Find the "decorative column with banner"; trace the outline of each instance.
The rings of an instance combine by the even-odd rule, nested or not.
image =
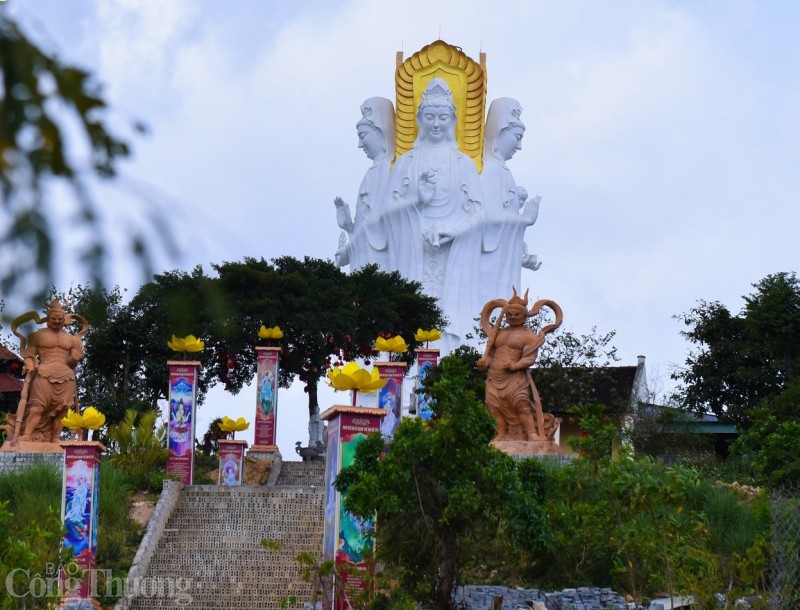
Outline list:
[[[270,454],[278,452],[276,441],[276,434],[278,399],[279,359],[281,347],[263,347],[256,347],[258,359],[257,364],[257,393],[254,438],[254,444],[250,449],[250,453],[264,453]]]
[[[193,480],[194,447],[196,415],[197,375],[201,362],[197,361],[169,361],[169,393],[168,397],[169,413],[169,421],[168,444],[169,452],[166,471],[168,475],[180,478],[184,485],[191,485]]]
[[[222,439],[218,441],[219,469],[218,485],[242,485],[243,480],[244,451],[247,446],[247,442],[243,440]]]
[[[342,469],[352,464],[356,448],[369,434],[380,429],[380,423],[386,414],[385,409],[335,405],[321,415],[321,419],[328,421],[328,432],[326,478],[326,496],[323,547],[323,559],[335,561],[336,567],[351,566],[355,571],[339,569],[335,572],[342,582],[334,581],[333,600],[333,610],[343,610],[348,607],[348,595],[355,590],[363,589],[368,585],[358,577],[357,572],[369,570],[363,555],[365,549],[372,549],[374,542],[366,532],[368,524],[359,520],[344,509],[344,497],[332,485]]]
[[[422,383],[429,369],[437,365],[440,351],[438,348],[416,348],[418,371],[416,388],[422,388]],[[426,394],[417,394],[417,407],[416,412],[418,417],[427,420],[431,419],[432,415],[431,404],[431,400]]]
[[[93,441],[70,441],[61,443],[64,450],[62,513],[64,529],[63,547],[73,555],[66,565],[62,565],[60,572],[65,598],[61,606],[70,610],[100,608],[99,602],[91,597],[97,593],[95,565],[97,549],[99,506],[100,456],[106,449],[101,443]]]
[[[381,423],[380,430],[384,436],[392,437],[395,429],[400,421],[402,413],[402,397],[403,383],[407,364],[400,362],[377,362],[373,365],[379,370],[380,377],[387,380],[387,384],[378,390],[378,406],[386,410],[386,414]]]

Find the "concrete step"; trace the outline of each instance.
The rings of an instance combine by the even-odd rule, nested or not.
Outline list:
[[[278,486],[297,486],[295,485],[322,487],[325,483],[325,463],[320,461],[299,462],[295,461],[284,461],[281,466],[281,471],[276,484]]]
[[[279,610],[282,599],[296,594],[299,604],[287,606],[301,608],[311,597],[311,585],[303,581],[295,557],[300,551],[321,552],[324,514],[324,470],[315,464],[305,474],[300,467],[290,474],[302,473],[293,479],[320,480],[318,488],[246,486],[239,487],[191,486],[183,490],[178,504],[168,522],[141,588],[142,594],[133,601],[132,609],[149,610],[180,607],[201,610]],[[279,550],[273,551],[262,548],[261,539],[279,542]]]

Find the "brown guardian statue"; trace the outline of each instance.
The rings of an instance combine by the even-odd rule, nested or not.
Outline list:
[[[497,435],[494,440],[495,444],[511,441],[535,442],[553,440],[558,424],[557,420],[550,414],[543,413],[540,397],[529,370],[535,361],[547,335],[562,324],[563,314],[559,305],[549,300],[538,300],[529,311],[527,290],[524,299],[519,297],[514,288],[514,295],[510,300],[495,299],[486,303],[481,312],[481,325],[489,337],[483,357],[477,363],[478,367],[488,370],[487,375],[485,404],[497,423]],[[535,332],[525,324],[527,318],[537,315],[544,305],[555,311],[556,322],[544,326],[539,332]],[[494,325],[490,321],[493,312],[498,308],[502,309]]]
[[[55,300],[49,306],[46,318],[42,318],[35,312],[29,312],[15,319],[11,327],[12,331],[20,340],[20,352],[24,360],[24,384],[16,414],[9,414],[4,428],[8,439],[1,449],[7,451],[60,451],[59,443],[62,426],[61,420],[70,408],[75,409],[77,404],[75,369],[83,354],[82,338],[89,329],[89,324],[84,318],[76,314],[66,314],[60,302]],[[35,331],[28,338],[16,331],[20,325],[31,320],[39,324],[46,323],[46,327]],[[82,324],[81,330],[73,336],[64,329],[76,320]]]

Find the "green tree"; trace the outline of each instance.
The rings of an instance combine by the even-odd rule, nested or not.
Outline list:
[[[42,301],[51,286],[55,251],[62,229],[54,224],[55,205],[74,211],[71,229],[84,236],[79,261],[94,285],[102,286],[107,249],[98,208],[91,195],[91,179],[110,180],[117,175],[120,162],[130,155],[129,143],[110,132],[107,124],[108,108],[99,85],[89,72],[64,62],[32,41],[7,14],[6,7],[0,3],[0,195],[0,258],[4,261],[0,271],[0,291],[7,295],[14,291],[16,297],[29,302]],[[130,223],[126,234],[129,251],[143,264],[147,262],[151,231],[161,227],[155,216],[146,228]],[[52,189],[56,185],[65,185],[73,197],[56,201]],[[75,151],[80,148],[68,138],[76,139],[89,150],[88,168]]]
[[[764,401],[781,393],[786,385],[796,378],[800,363],[800,285],[795,273],[782,272],[770,275],[753,285],[756,291],[743,297],[746,304],[738,315],[733,315],[722,303],[700,301],[697,307],[677,317],[690,329],[681,333],[698,348],[687,356],[685,368],[673,375],[684,384],[683,395],[685,406],[698,413],[714,412],[721,420],[733,422],[745,429],[750,426],[753,409]]]
[[[319,424],[318,384],[332,365],[372,355],[372,345],[379,333],[401,334],[412,347],[420,345],[412,339],[416,329],[443,326],[443,317],[433,298],[422,294],[418,283],[406,280],[397,273],[381,273],[374,265],[346,275],[329,261],[306,257],[302,260],[282,256],[270,262],[246,257],[245,261],[213,265],[219,277],[220,290],[230,308],[230,316],[217,318],[219,341],[238,376],[233,377],[217,363],[217,374],[234,393],[254,377],[256,364],[255,344],[259,325],[278,325],[283,329],[280,384],[285,388],[296,378],[303,383],[309,398],[309,445],[321,440],[322,428]],[[411,351],[405,356],[408,362],[414,357]]]
[[[105,292],[82,287],[73,291],[77,310],[93,324],[86,340],[86,356],[78,373],[82,402],[99,407],[113,424],[119,422],[128,407],[140,410],[155,409],[169,386],[167,360],[178,357],[166,345],[171,336],[193,334],[205,341],[204,351],[192,356],[202,362],[198,382],[200,404],[209,388],[220,382],[234,395],[254,379],[257,363],[258,331],[261,325],[278,325],[283,329],[280,384],[285,388],[298,378],[308,391],[311,429],[310,444],[321,440],[317,387],[331,365],[373,354],[372,344],[379,333],[401,334],[414,347],[413,335],[418,327],[430,328],[443,325],[443,318],[433,298],[421,294],[419,284],[405,280],[398,273],[386,274],[371,265],[347,276],[328,260],[283,257],[270,261],[252,258],[212,265],[217,277],[206,275],[200,265],[188,273],[178,270],[155,275],[153,281],[143,285],[127,304],[119,288]],[[413,351],[404,356],[410,363]]]
[[[545,546],[549,529],[541,509],[540,480],[532,467],[518,470],[513,459],[490,446],[496,427],[478,395],[480,379],[473,370],[477,354],[462,352],[443,358],[437,370],[426,379],[425,390],[434,400],[434,417],[428,422],[415,418],[401,421],[388,448],[379,434],[370,435],[357,449],[354,464],[341,472],[335,486],[346,493],[346,508],[362,519],[376,518],[376,541],[377,557],[399,582],[404,592],[411,595],[418,601],[443,610],[453,608],[453,592],[463,570],[474,558],[476,549],[495,538],[504,523],[507,533],[533,553]]]

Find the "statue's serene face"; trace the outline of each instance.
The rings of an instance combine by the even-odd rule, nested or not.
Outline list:
[[[367,157],[372,160],[377,159],[385,150],[383,134],[376,128],[365,125],[360,125],[358,129],[359,148],[363,149]]]
[[[49,329],[56,330],[62,330],[64,323],[64,314],[60,312],[54,311],[48,314],[47,321],[47,325]]]
[[[429,105],[420,109],[419,116],[420,128],[423,132],[425,142],[438,143],[446,141],[455,120],[454,112],[451,106],[447,105],[441,106]]]
[[[520,127],[511,127],[501,130],[496,139],[494,147],[495,152],[503,159],[507,160],[511,159],[517,150],[521,150],[521,146],[524,130]]]

